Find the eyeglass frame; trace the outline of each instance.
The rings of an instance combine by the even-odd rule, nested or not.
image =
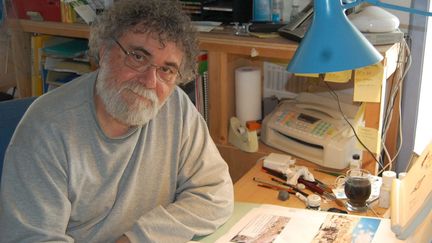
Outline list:
[[[113,39],[114,42],[119,46],[122,51],[126,56],[124,60],[124,65],[140,73],[143,73],[148,71],[150,67],[154,67],[156,71],[156,75],[159,81],[161,81],[168,84],[174,84],[176,81],[178,76],[181,80],[182,76],[179,70],[175,67],[173,68],[169,67],[170,71],[172,69],[177,69],[176,72],[173,72],[174,77],[173,80],[168,80],[162,79],[158,71],[162,69],[162,68],[166,68],[166,66],[160,66],[153,63],[151,61],[148,55],[142,55],[138,54],[134,51],[127,51],[120,43],[117,39]],[[148,63],[140,67],[136,67],[127,63],[127,61],[129,57],[133,59],[133,55],[141,56],[146,59]],[[139,68],[143,68],[143,71],[139,70]]]

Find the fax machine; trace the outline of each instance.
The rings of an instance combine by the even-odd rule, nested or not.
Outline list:
[[[264,119],[261,134],[261,140],[268,145],[315,163],[324,167],[336,169],[342,169],[348,166],[352,155],[359,152],[356,148],[356,139],[350,127],[339,111],[337,102],[331,98],[309,93],[300,93],[294,101],[287,101],[280,104]],[[358,106],[349,103],[340,103],[341,107],[347,119],[352,122],[358,110]]]

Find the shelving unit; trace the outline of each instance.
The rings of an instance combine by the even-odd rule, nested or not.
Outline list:
[[[221,153],[230,166],[230,171],[234,181],[239,178],[254,165],[256,160],[274,150],[260,143],[259,153],[248,153],[241,151],[228,143],[228,132],[229,120],[235,113],[234,70],[238,67],[245,65],[261,66],[263,61],[281,61],[288,62],[292,57],[297,47],[297,43],[283,38],[262,39],[251,37],[235,36],[233,30],[227,29],[199,34],[200,48],[208,52],[209,84],[209,130]],[[80,24],[71,24],[52,22],[38,22],[26,20],[10,21],[13,46],[13,54],[16,65],[18,87],[22,97],[30,96],[30,75],[30,33],[39,33],[59,36],[88,38],[89,34],[88,26]],[[382,81],[381,103],[366,103],[364,117],[366,127],[375,128],[381,131],[384,106],[386,99],[388,82],[392,81],[397,65],[398,54],[401,49],[400,44],[380,46],[377,48],[384,56],[383,64],[385,77]],[[374,173],[377,168],[374,158],[369,153],[364,153],[363,158],[364,167]],[[394,123],[386,141],[390,141],[390,148],[395,147],[397,131],[397,122]],[[390,153],[395,152],[391,148]]]

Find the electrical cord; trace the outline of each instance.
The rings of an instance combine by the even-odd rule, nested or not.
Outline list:
[[[337,102],[339,111],[344,119],[351,128],[355,136],[359,143],[363,146],[379,165],[381,169],[378,174],[382,173],[387,167],[391,167],[394,161],[397,157],[401,150],[403,138],[402,130],[401,111],[401,105],[400,98],[398,103],[399,117],[399,136],[400,140],[399,145],[394,157],[392,159],[385,144],[386,135],[390,126],[390,122],[392,118],[395,103],[397,95],[401,88],[404,79],[410,67],[411,63],[411,55],[409,47],[405,39],[401,42],[404,46],[407,53],[407,60],[401,61],[403,52],[399,53],[397,64],[398,63],[399,68],[403,63],[404,65],[403,73],[399,75],[397,81],[392,87],[388,101],[386,106],[385,117],[383,123],[383,130],[381,140],[383,150],[389,161],[384,167],[383,161],[381,156],[377,159],[372,152],[361,140],[355,130],[353,126],[346,117],[342,110],[340,103],[339,98],[337,94],[328,83],[329,82],[324,82],[328,89],[330,93]],[[400,71],[400,68],[396,69]]]
[[[375,157],[373,153],[363,142],[360,138],[355,130],[354,126],[352,125],[344,113],[341,107],[339,98],[337,94],[328,83],[329,82],[324,82],[330,93],[336,101],[338,106],[338,109],[346,123],[350,126],[353,133],[357,140],[368,152],[381,167],[382,167],[382,163]]]
[[[402,43],[406,52],[406,60],[400,61],[402,58],[402,51],[398,58],[398,66],[404,65],[403,71],[399,71],[403,69],[398,68],[399,72],[402,72],[399,77],[397,81],[393,86],[388,101],[386,108],[386,111],[383,123],[382,142],[383,151],[386,156],[389,162],[380,170],[378,174],[382,173],[382,172],[388,168],[391,169],[395,160],[399,154],[401,150],[403,141],[402,127],[401,110],[401,99],[398,100],[398,105],[397,105],[399,116],[399,134],[398,132],[399,140],[398,147],[396,152],[392,159],[385,144],[387,134],[393,114],[396,98],[400,91],[402,87],[403,82],[407,74],[412,62],[411,53],[408,44],[404,38]]]

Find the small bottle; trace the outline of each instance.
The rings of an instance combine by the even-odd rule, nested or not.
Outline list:
[[[288,23],[290,21],[291,17],[292,5],[292,1],[294,0],[282,0],[283,8],[282,21]]]
[[[281,0],[273,0],[272,3],[272,22],[277,23],[282,21],[283,11],[283,5]]]
[[[293,0],[292,5],[291,15],[291,19],[289,20],[293,20],[296,19],[298,14],[299,14],[299,4],[297,0]]]
[[[271,19],[271,0],[253,0],[253,11],[252,16],[254,21],[270,21]]]
[[[349,164],[350,169],[351,169],[361,168],[361,162],[359,154],[354,154],[352,157],[352,158]]]
[[[400,172],[398,175],[398,179],[401,180],[408,174],[405,172]]]
[[[307,208],[309,209],[316,210],[320,210],[320,206],[321,200],[320,196],[319,196],[315,194],[312,194],[307,197]]]
[[[388,208],[390,207],[391,193],[392,180],[396,178],[396,172],[392,171],[384,171],[382,175],[382,184],[380,189],[379,200],[379,207],[384,208]]]

